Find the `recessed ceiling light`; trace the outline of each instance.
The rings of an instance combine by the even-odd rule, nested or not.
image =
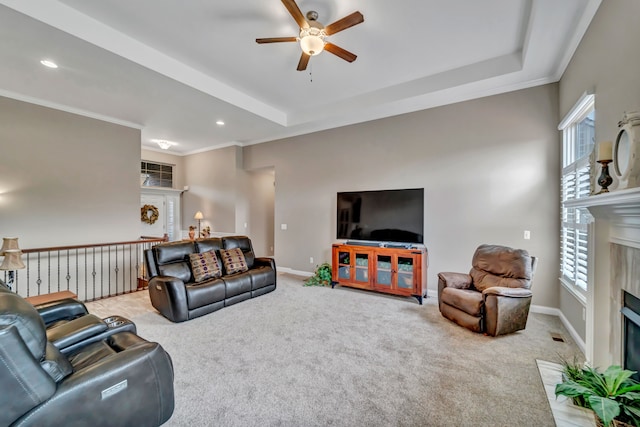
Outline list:
[[[52,61],[48,60],[41,60],[40,63],[45,66],[51,68],[58,68],[58,65]]]
[[[222,126],[226,123],[222,120],[217,120],[216,123],[217,125]]]

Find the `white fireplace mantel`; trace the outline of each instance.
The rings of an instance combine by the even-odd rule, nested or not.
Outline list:
[[[571,200],[564,202],[565,206],[570,207],[586,207],[597,217],[601,216],[609,218],[618,216],[622,217],[633,216],[640,218],[640,188],[635,188],[616,191],[603,193],[584,198]]]
[[[609,221],[610,225],[610,242],[638,248],[640,248],[640,188],[628,189],[605,193],[600,194],[581,199],[571,200],[564,203],[566,207],[582,207],[587,208],[596,220],[601,219]]]
[[[589,288],[587,292],[585,335],[585,355],[587,360],[595,366],[605,367],[611,364],[621,364],[621,325],[620,314],[622,289],[629,285],[631,268],[633,261],[612,258],[620,258],[619,253],[612,244],[616,244],[625,247],[640,249],[640,187],[603,193],[580,199],[564,202],[564,207],[587,208],[594,218],[594,223],[592,227],[589,258],[590,274]]]

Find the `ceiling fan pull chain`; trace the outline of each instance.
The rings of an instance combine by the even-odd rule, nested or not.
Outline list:
[[[311,83],[313,82],[312,71],[313,65],[311,64],[309,68],[310,82]]]

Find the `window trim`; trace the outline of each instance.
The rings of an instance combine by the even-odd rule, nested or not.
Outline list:
[[[583,94],[571,110],[565,116],[558,126],[558,130],[562,131],[569,126],[579,121],[585,117],[595,106],[595,95],[590,92],[584,92]]]
[[[578,170],[581,163],[587,162],[591,168],[590,161],[589,161],[591,154],[579,159],[576,159],[567,165],[566,163],[567,155],[567,144],[571,144],[570,150],[575,149],[574,138],[575,140],[575,132],[569,133],[570,128],[582,121],[593,111],[595,111],[595,97],[593,93],[585,92],[563,119],[558,126],[558,130],[562,131],[562,158],[560,175],[561,195],[561,216],[563,215],[565,202],[584,197],[589,197],[582,194],[580,198],[577,190],[574,199],[564,199],[564,180],[567,173],[570,169]],[[560,237],[560,274],[559,281],[568,291],[582,303],[586,303],[586,296],[593,284],[592,269],[588,267],[593,265],[593,235],[595,231],[593,225],[593,220],[586,223],[587,241],[587,266],[586,289],[584,289],[574,281],[570,281],[564,274],[563,265],[563,254],[566,250],[562,244],[563,240],[564,220],[565,219],[561,218]]]

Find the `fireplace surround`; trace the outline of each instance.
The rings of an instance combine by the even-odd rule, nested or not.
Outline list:
[[[593,240],[590,244],[590,275],[589,288],[586,295],[585,358],[594,366],[603,368],[612,364],[623,365],[628,362],[631,369],[639,370],[638,360],[634,358],[625,358],[625,353],[630,347],[625,345],[625,340],[635,338],[637,347],[637,337],[640,333],[639,327],[633,322],[625,328],[629,318],[622,313],[625,303],[625,295],[631,295],[626,298],[630,302],[632,296],[640,300],[640,188],[618,190],[581,199],[565,202],[565,206],[588,208],[594,219],[593,226]],[[629,306],[624,312],[628,313],[634,310]],[[626,337],[627,332],[634,334]],[[638,307],[634,305],[636,313]],[[640,354],[636,347],[636,354]]]

